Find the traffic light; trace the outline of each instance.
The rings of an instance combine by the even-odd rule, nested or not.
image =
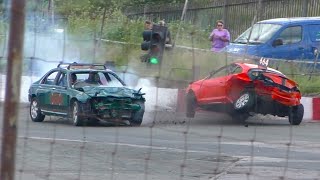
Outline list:
[[[141,49],[143,50],[147,50],[148,52],[147,54],[143,56],[143,61],[152,64],[160,64],[161,62],[165,46],[166,37],[167,31],[167,27],[164,26],[154,25],[152,31],[148,30],[145,30],[143,33],[143,37],[144,41],[141,45]]]

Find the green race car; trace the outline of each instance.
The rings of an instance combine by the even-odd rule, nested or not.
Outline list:
[[[83,125],[87,122],[95,122],[99,120],[117,124],[124,124],[136,126],[141,125],[145,109],[145,99],[140,89],[136,90],[128,88],[124,82],[112,71],[107,69],[104,65],[100,64],[60,63],[57,67],[49,71],[39,80],[33,83],[29,89],[30,115],[33,122],[41,122],[45,119],[45,115],[61,116],[69,118],[75,126]]]

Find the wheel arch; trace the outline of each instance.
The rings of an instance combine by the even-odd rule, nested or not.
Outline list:
[[[34,94],[29,94],[28,97],[29,102],[31,102],[32,98],[35,98],[37,96]]]
[[[195,92],[191,89],[190,88],[186,94],[186,98],[187,97],[190,95],[192,95],[195,99],[197,102],[197,97]]]

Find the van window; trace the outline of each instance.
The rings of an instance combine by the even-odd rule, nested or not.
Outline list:
[[[302,27],[300,26],[291,26],[293,27],[289,27],[282,31],[278,38],[279,38],[283,40],[283,44],[285,45],[287,44],[291,44],[299,42],[302,40]]]
[[[259,24],[255,24],[250,28],[248,29],[235,40],[234,43],[239,43],[244,44],[248,43],[251,44],[255,44],[264,43],[268,41],[282,26],[277,24],[271,24],[257,23]],[[250,35],[250,40],[249,38]]]
[[[309,25],[309,34],[311,41],[315,42],[320,41],[320,25]]]

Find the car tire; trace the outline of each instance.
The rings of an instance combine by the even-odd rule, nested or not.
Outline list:
[[[234,110],[238,112],[246,112],[251,109],[254,104],[254,94],[248,91],[244,91],[246,92],[241,93],[240,97],[234,102],[233,107],[234,105]]]
[[[189,92],[186,97],[186,117],[190,118],[194,118],[195,116],[196,102],[196,98],[194,94],[195,93]]]
[[[300,105],[292,107],[289,112],[288,119],[289,119],[289,123],[292,125],[299,125],[302,121],[304,113],[304,107],[301,103]]]
[[[37,98],[33,97],[31,100],[30,105],[30,109],[29,109],[31,120],[34,122],[43,122],[44,118],[45,120],[45,114],[44,116],[41,112],[41,110],[38,105],[38,101]]]
[[[78,101],[74,101],[72,104],[71,112],[71,116],[72,124],[75,126],[82,126],[84,121],[82,117],[78,115],[81,114],[81,110],[79,104],[79,102]]]
[[[129,120],[131,126],[140,126],[142,122],[145,110],[145,106],[144,102],[137,102],[137,104],[139,104],[141,108],[141,109],[134,113],[133,116],[130,121]]]

